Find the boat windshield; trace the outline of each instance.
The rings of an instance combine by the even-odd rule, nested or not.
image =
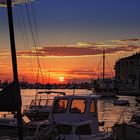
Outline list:
[[[73,99],[72,102],[70,110],[71,113],[84,113],[85,111],[87,101],[84,99]]]
[[[62,113],[66,112],[67,107],[68,103],[68,99],[59,99],[57,100],[56,101],[54,107],[54,108],[53,112],[56,113]]]

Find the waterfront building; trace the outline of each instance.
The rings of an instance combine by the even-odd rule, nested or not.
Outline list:
[[[136,91],[140,91],[140,52],[135,54],[134,54],[130,56],[123,58],[120,59],[116,61],[114,69],[115,69],[116,80],[117,80],[119,84],[118,83],[119,89],[124,88],[122,89],[126,88],[128,90]]]

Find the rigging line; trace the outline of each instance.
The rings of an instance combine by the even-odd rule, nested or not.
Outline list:
[[[21,33],[23,40],[24,45],[26,50],[29,54],[29,59],[28,60],[29,66],[31,69],[31,71],[33,71],[33,67],[31,59],[31,54],[29,50],[29,44],[27,35],[26,30],[25,23],[24,19],[25,21],[24,15],[22,9],[21,5],[20,8],[21,14],[19,14],[19,10],[17,8],[16,11],[18,19],[18,23],[21,31]]]
[[[16,14],[18,21],[18,22],[20,29],[22,37],[23,43],[25,47],[25,48],[27,52],[27,45],[25,39],[24,33],[25,29],[24,31],[23,29],[20,18],[18,9],[17,8],[16,6],[15,11],[16,9]],[[29,62],[29,64],[30,64],[30,63]]]
[[[97,73],[100,66],[102,62],[102,58],[99,63],[95,72]]]
[[[20,30],[22,37],[21,37],[24,45],[26,49],[26,45],[25,38],[23,32],[23,31],[20,20],[19,15],[19,13],[17,7],[15,7],[15,11],[17,12],[15,12],[17,19]]]
[[[33,43],[34,43],[35,50],[37,55],[38,67],[41,73],[42,79],[44,84],[44,78],[43,78],[43,73],[42,72],[40,61],[39,59],[37,48],[36,46],[37,44],[36,45],[35,36],[34,36],[33,28],[32,27],[31,19],[30,19],[29,10],[28,9],[27,3],[25,2],[26,11],[27,11],[27,17],[28,17],[29,25],[30,26],[31,34],[32,35]],[[37,76],[37,80],[38,80],[38,76]],[[25,0],[26,1],[26,0]]]
[[[22,7],[20,11],[21,11],[21,14],[22,18],[21,18],[23,25],[25,37],[27,45],[27,51],[29,54],[29,58],[30,62],[28,63],[32,66],[30,67],[32,72],[33,72],[33,73],[35,77],[35,73],[33,69],[33,65],[32,61],[31,54],[32,53],[29,46],[30,46],[29,43],[28,37],[27,34],[25,21],[25,17],[24,12]]]
[[[25,36],[24,35],[22,26],[20,21],[19,12],[17,8],[18,7],[15,7],[16,13],[15,11],[17,18],[18,24],[20,29],[23,41],[23,43],[25,47],[26,48],[27,48],[25,40]]]
[[[40,41],[38,32],[37,23],[36,16],[36,12],[35,7],[34,9],[35,3],[34,6],[32,2],[31,5],[31,9],[33,14],[34,28],[35,33],[36,37],[36,45],[37,43],[40,47]]]
[[[125,112],[128,106],[124,107],[124,108],[121,113],[117,121],[116,122],[116,123],[120,123],[121,120],[124,115]]]
[[[25,23],[25,17],[24,12],[22,7],[20,11],[21,11],[22,19],[21,17],[22,20],[24,31],[27,44],[27,49],[28,47],[27,51],[28,49],[29,57],[30,60],[29,65],[31,63],[32,72],[33,72],[35,78],[35,72],[33,68],[32,57],[31,59],[32,54],[32,50],[31,52],[29,45],[30,47],[29,43],[27,30],[26,32],[26,23],[25,25],[26,21]]]
[[[107,60],[106,61],[107,65],[108,65],[110,70],[113,76],[114,74]]]
[[[36,43],[34,35],[31,21],[29,13],[29,10],[27,4],[27,0],[25,0],[25,5],[27,13],[27,15],[29,23],[31,33],[34,45],[37,56],[37,60],[40,72],[41,72],[41,74],[43,82],[44,84],[44,80],[42,71],[40,62],[37,49]]]
[[[36,44],[38,44],[38,46],[42,46],[40,44],[40,40],[38,32],[37,23],[36,16],[36,12],[35,3],[31,3],[31,8],[33,16],[34,25],[34,29],[36,37]],[[42,63],[43,66],[41,67],[45,68],[44,65],[44,63]],[[46,84],[45,78],[44,81]],[[43,60],[44,60],[44,59],[43,58]]]

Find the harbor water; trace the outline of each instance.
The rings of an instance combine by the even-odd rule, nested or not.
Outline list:
[[[120,100],[121,99],[128,100],[130,104],[128,105],[130,106],[117,106],[113,105],[113,101],[116,100],[112,98],[112,99],[105,98],[103,99],[99,99],[98,104],[98,113],[99,122],[100,122],[104,121],[105,125],[104,126],[105,129],[110,129],[115,123],[124,122],[128,123],[133,114],[140,112],[139,107],[140,109],[140,105],[136,103],[135,99],[137,98],[134,96],[118,96]],[[35,95],[37,91],[36,89],[23,89],[21,91],[23,106],[24,108],[24,105],[29,105],[31,101],[31,100],[35,98]],[[83,90],[76,89],[75,92],[75,94],[88,94],[93,93],[89,90]],[[66,93],[67,95],[74,94],[74,90],[64,89],[57,89],[57,91],[62,91]]]

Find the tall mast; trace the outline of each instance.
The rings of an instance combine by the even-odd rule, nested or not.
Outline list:
[[[105,78],[105,49],[103,49],[103,81]]]
[[[18,89],[19,93],[18,93],[20,96],[20,91],[18,78],[17,63],[16,53],[15,40],[14,32],[13,19],[12,8],[12,4],[11,0],[6,0],[7,6],[8,19],[9,27],[9,32],[10,38],[11,50],[12,60],[13,72],[13,76],[14,82],[15,80],[18,85]],[[19,105],[17,112],[17,116],[19,135],[19,140],[23,140],[22,124],[22,120],[21,109],[21,105]],[[21,100],[21,95],[20,98]]]

